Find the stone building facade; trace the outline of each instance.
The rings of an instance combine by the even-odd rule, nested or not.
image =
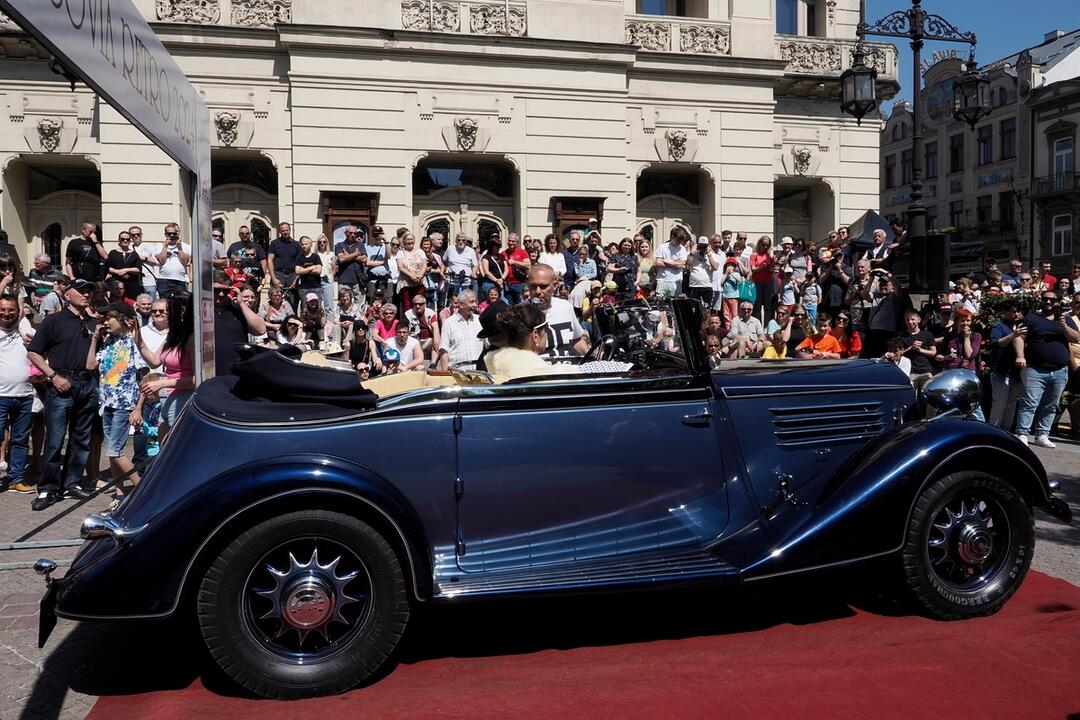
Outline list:
[[[346,222],[484,236],[497,229],[539,235],[567,231],[597,216],[608,240],[640,231],[660,239],[676,224],[702,235],[725,228],[816,237],[878,205],[879,126],[873,121],[858,125],[839,111],[839,74],[850,64],[859,1],[855,0],[316,0],[134,0],[211,108],[214,218],[230,239],[242,223],[265,237],[279,220],[292,221],[295,234],[337,234]],[[86,87],[70,87],[48,69],[46,53],[11,24],[0,27],[0,166],[4,175],[0,219],[24,260],[42,249],[57,256],[84,219],[102,221],[105,239],[137,223],[155,240],[165,222],[181,217],[181,180],[174,164]],[[896,90],[896,50],[881,44],[870,46],[884,98]]]
[[[939,57],[924,71],[923,109],[924,152],[921,157],[929,228],[950,233],[957,247],[980,241],[988,254],[999,258],[1018,256],[1031,263],[1046,257],[1061,271],[1072,262],[1075,246],[1062,240],[1067,217],[1074,237],[1080,220],[1080,186],[1067,187],[1075,170],[1071,124],[1076,122],[1076,81],[1080,76],[1080,29],[1069,32],[1056,30],[1047,33],[1040,44],[980,68],[990,82],[991,114],[978,122],[974,130],[952,118],[952,83],[965,69],[962,56]],[[904,217],[910,202],[912,113],[909,103],[898,103],[883,128],[881,139],[881,209],[886,217]],[[1059,242],[1053,244],[1055,221]]]

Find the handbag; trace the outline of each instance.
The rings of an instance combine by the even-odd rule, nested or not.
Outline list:
[[[757,294],[755,283],[751,280],[744,280],[739,283],[739,301],[755,302]]]

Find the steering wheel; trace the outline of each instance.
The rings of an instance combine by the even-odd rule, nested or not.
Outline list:
[[[614,356],[616,349],[616,342],[614,337],[610,334],[604,334],[597,343],[593,344],[587,352],[581,359],[581,363],[593,362],[600,360],[611,360]]]

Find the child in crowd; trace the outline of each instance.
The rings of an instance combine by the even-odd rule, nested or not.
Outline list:
[[[811,326],[816,325],[817,310],[822,294],[822,290],[815,275],[809,273],[802,288],[802,304],[807,314],[807,319]]]
[[[143,448],[135,447],[136,455],[140,454],[140,450],[146,456],[148,464],[159,454],[161,443],[168,430],[168,426],[161,422],[161,410],[162,404],[159,391],[153,390],[146,393],[141,393],[138,401],[130,419],[133,426],[141,428],[142,434],[135,434],[135,443],[143,443]],[[144,380],[154,381],[164,379],[163,375],[156,373],[151,373],[145,376]]]
[[[793,277],[793,272],[790,268],[784,270],[779,292],[779,304],[786,307],[790,310],[797,303],[797,284]]]
[[[782,359],[787,357],[787,346],[783,339],[783,329],[772,332],[770,339],[770,346],[765,349],[762,355],[762,359]]]
[[[125,454],[128,432],[139,398],[139,370],[147,366],[130,333],[136,321],[134,309],[122,302],[113,304],[96,327],[91,339],[86,362],[87,370],[99,370],[99,403],[101,410],[104,437],[103,448],[109,460],[112,477],[117,479],[130,473],[130,485],[135,486],[139,478],[130,459]],[[116,494],[109,511],[117,509],[125,496],[125,484],[121,481],[116,484]]]
[[[719,369],[723,358],[722,346],[720,337],[715,335],[707,335],[705,342],[710,370],[714,370]]]

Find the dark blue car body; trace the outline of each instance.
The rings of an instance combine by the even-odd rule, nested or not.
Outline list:
[[[162,618],[184,611],[209,565],[228,542],[263,519],[303,508],[320,508],[355,515],[378,530],[400,558],[412,602],[457,602],[468,598],[697,582],[741,583],[895,554],[902,548],[917,497],[935,480],[961,470],[990,472],[1010,483],[1029,506],[1063,514],[1037,456],[1005,431],[961,418],[914,419],[917,398],[906,376],[893,364],[870,361],[736,362],[712,373],[695,370],[702,358],[691,357],[686,369],[423,389],[386,398],[373,409],[312,419],[290,416],[287,404],[278,420],[239,420],[202,399],[220,378],[202,387],[134,494],[110,520],[110,532],[88,541],[54,591],[57,614],[74,619]]]

